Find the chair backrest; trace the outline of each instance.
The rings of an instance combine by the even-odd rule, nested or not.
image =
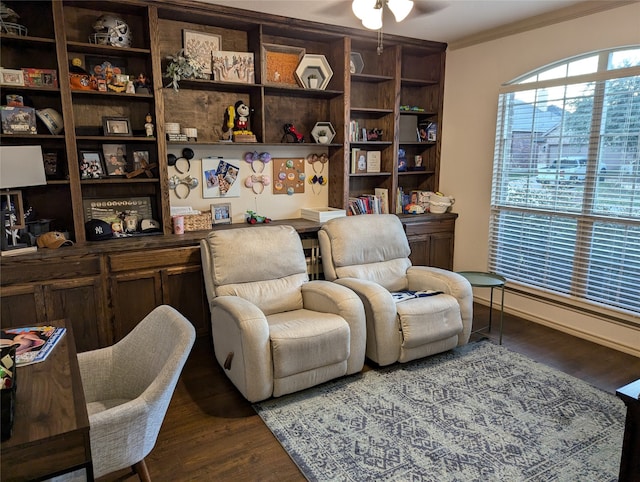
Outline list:
[[[90,421],[90,434],[95,478],[143,461],[153,448],[178,380],[195,340],[195,329],[187,319],[170,306],[162,305],[152,310],[134,329],[116,344],[103,348],[78,354],[80,368]]]
[[[308,282],[306,261],[300,237],[292,226],[257,226],[212,231],[201,243],[203,270],[209,303],[217,296],[232,295],[239,296],[252,302],[266,314],[271,314],[303,308],[301,289],[302,284]]]
[[[380,215],[371,215],[349,216],[330,220],[323,225],[318,234],[325,278],[329,280],[351,277],[373,281],[392,291],[406,290],[408,284],[405,271],[412,265],[409,259],[410,250],[407,238],[402,224],[396,215]]]

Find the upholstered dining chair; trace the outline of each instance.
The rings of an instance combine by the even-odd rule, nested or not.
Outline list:
[[[413,266],[409,258],[410,248],[401,222],[397,216],[373,214],[335,218],[325,223],[318,233],[322,261],[325,278],[348,287],[358,293],[364,304],[367,321],[367,357],[381,366],[397,362],[404,362],[445,351],[468,342],[470,336],[472,319],[472,290],[468,280],[453,272],[433,267]]]
[[[158,434],[180,374],[195,340],[195,330],[192,324],[171,306],[162,305],[155,308],[124,338],[112,346],[92,351],[79,353],[78,357],[89,417],[90,438],[95,478],[126,468],[131,467],[142,481],[151,481],[144,459],[155,445]]]
[[[206,291],[210,307],[215,357],[227,376],[247,400],[254,402],[302,390],[335,378],[361,371],[364,364],[366,336],[365,317],[362,303],[356,294],[343,286],[323,280],[309,280],[305,256],[299,235],[292,226],[261,225],[242,228],[214,230],[200,243]]]

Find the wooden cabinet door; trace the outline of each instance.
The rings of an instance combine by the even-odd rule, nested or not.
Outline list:
[[[46,324],[47,320],[41,285],[37,284],[24,284],[20,285],[5,286],[0,288],[0,325],[2,329],[12,327],[38,325]]]
[[[444,232],[440,233],[435,233],[430,236],[428,250],[429,248],[429,266],[436,267],[449,270],[453,270],[453,260],[454,238],[453,233]]]
[[[66,280],[62,280],[44,284],[42,286],[46,309],[47,320],[67,319],[72,327],[76,344],[76,350],[80,352],[92,350],[109,345],[110,334],[106,332],[106,324],[104,318],[102,287],[99,277],[88,277]]]
[[[162,291],[162,281],[161,272],[156,270],[143,270],[119,274],[111,277],[111,298],[114,316],[114,337],[113,342],[119,341],[135,327],[146,315],[163,302]]]
[[[163,302],[173,307],[186,317],[194,326],[198,336],[205,336],[210,332],[209,325],[209,315],[208,304],[205,291],[202,270],[199,266],[185,266],[187,267],[171,268],[162,271]]]
[[[408,238],[409,244],[411,250],[410,259],[414,266],[430,266],[430,235],[421,235],[419,236],[412,236]]]

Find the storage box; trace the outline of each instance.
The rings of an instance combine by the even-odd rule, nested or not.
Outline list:
[[[212,230],[212,216],[210,211],[206,211],[199,214],[183,215],[184,219],[184,231],[186,232],[193,231]]]
[[[301,214],[302,218],[312,221],[318,222],[322,223],[334,218],[346,216],[346,211],[342,209],[335,208],[329,207],[324,208],[301,208]]]
[[[2,133],[7,134],[37,134],[35,109],[31,107],[18,107],[2,106],[1,109]]]

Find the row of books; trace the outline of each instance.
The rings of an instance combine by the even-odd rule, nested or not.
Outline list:
[[[351,157],[351,174],[362,173],[377,173],[381,172],[381,151],[377,150],[368,150],[357,148],[352,148]]]
[[[374,214],[389,214],[389,209],[388,190],[383,188],[376,188],[374,194],[366,194],[356,197],[350,197],[348,205],[348,215]]]

